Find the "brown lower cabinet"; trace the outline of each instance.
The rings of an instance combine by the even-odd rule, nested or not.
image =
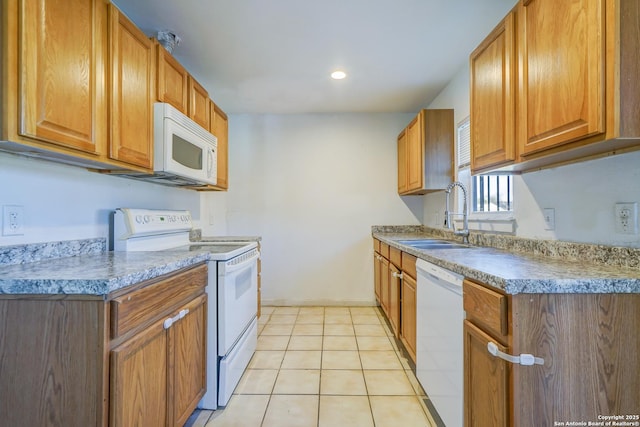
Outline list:
[[[416,282],[416,257],[410,255],[379,241],[374,238],[374,289],[376,298],[388,320],[394,334],[403,344],[412,360],[416,361],[416,293],[417,289]]]
[[[4,295],[0,297],[0,418],[7,425],[50,426],[183,426],[205,391],[206,333],[206,293],[207,268],[204,264],[128,287],[107,296],[31,295]]]
[[[464,326],[464,402],[465,426],[508,426],[561,425],[568,422],[600,423],[603,416],[639,416],[640,384],[637,374],[640,370],[640,340],[637,332],[640,328],[640,294],[528,294],[506,295],[489,286],[465,280],[463,285],[465,317]],[[544,364],[527,366],[511,363],[490,354],[487,350],[488,342],[494,342],[500,351],[514,355],[531,354],[544,360]]]

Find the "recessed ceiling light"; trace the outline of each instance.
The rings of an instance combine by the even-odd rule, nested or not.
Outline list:
[[[346,73],[343,71],[338,70],[331,73],[331,77],[334,79],[339,80],[343,79],[346,77]]]

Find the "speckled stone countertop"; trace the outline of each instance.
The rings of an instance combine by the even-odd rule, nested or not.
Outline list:
[[[74,294],[105,296],[114,291],[131,285],[207,261],[210,257],[207,251],[109,252],[104,251],[106,244],[100,240],[91,239],[82,241],[57,242],[42,244],[13,246],[0,248],[0,294]]]
[[[432,238],[452,238],[447,233],[420,227],[395,228],[391,227],[374,227],[372,231],[373,237],[403,251],[466,277],[498,288],[509,294],[536,293],[640,293],[640,270],[637,266],[638,251],[632,248],[610,248],[597,245],[592,249],[593,259],[584,254],[591,253],[580,244],[573,248],[566,242],[558,242],[558,245],[575,256],[551,256],[515,250],[507,250],[493,247],[475,246],[467,248],[445,249],[417,249],[397,242],[401,240]],[[630,259],[614,260],[604,259],[603,252],[615,256],[620,253],[626,254]],[[544,244],[553,247],[552,242]],[[527,242],[521,243],[527,248]],[[453,239],[459,242],[460,238]]]

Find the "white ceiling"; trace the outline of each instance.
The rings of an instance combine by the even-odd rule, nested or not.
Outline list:
[[[209,92],[211,98],[228,113],[320,113],[343,112],[414,112],[428,105],[468,59],[469,54],[515,4],[515,0],[197,0],[113,0],[148,36],[169,28],[183,40],[173,54]],[[329,73],[339,67],[349,74],[345,80],[333,81]]]

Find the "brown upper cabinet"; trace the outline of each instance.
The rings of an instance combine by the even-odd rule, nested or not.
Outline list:
[[[21,0],[17,1],[3,1],[2,6],[3,46],[10,47],[2,52],[3,82],[3,98],[2,139],[38,146],[45,147],[58,146],[63,153],[87,153],[92,159],[106,152],[107,142],[106,62],[107,40],[107,4],[102,0],[76,2],[72,8],[64,2],[45,0]]]
[[[640,96],[640,82],[636,77],[640,62],[637,53],[640,49],[640,39],[637,22],[640,17],[640,4],[635,0],[522,0],[515,8],[516,17],[511,13],[471,56],[471,87],[472,163],[474,172],[500,169],[506,171],[523,171],[587,159],[613,152],[637,149],[640,132],[640,118],[635,109]],[[507,137],[514,131],[503,123],[487,123],[491,121],[503,122],[509,116],[514,101],[516,106],[514,143],[510,145]],[[508,58],[507,46],[515,40],[517,63]],[[498,66],[501,62],[503,75],[499,76]],[[515,38],[509,37],[509,31],[515,31]],[[500,103],[499,95],[505,96]]]
[[[470,56],[470,66],[471,88],[470,93],[471,123],[471,168],[474,173],[488,168],[511,163],[516,160],[515,105],[515,92],[517,77],[515,46],[515,36],[516,14],[515,10],[506,16],[503,20],[477,48]]]
[[[111,75],[110,108],[110,158],[140,166],[149,169],[153,167],[153,103],[155,96],[155,58],[154,43],[115,7],[109,5],[109,39]]]
[[[226,114],[212,101],[210,101],[210,131],[217,139],[217,187],[224,190],[228,189],[228,119]]]
[[[188,111],[188,116],[206,130],[210,130],[210,102],[208,92],[191,76],[189,76],[188,81],[189,106]]]
[[[70,9],[66,3],[47,0],[2,1],[2,90],[1,149],[31,155],[34,151],[39,158],[88,167],[97,170],[133,170],[147,172],[152,166],[152,102],[154,98],[155,67],[151,41],[113,6],[103,0],[88,0],[77,2]]]
[[[189,98],[188,94],[189,92],[188,85],[189,75],[186,69],[163,47],[157,43],[157,101],[169,103],[184,114],[189,114]]]
[[[453,179],[454,126],[453,109],[431,109],[421,111],[398,136],[398,191],[400,195],[422,194],[445,189]]]

